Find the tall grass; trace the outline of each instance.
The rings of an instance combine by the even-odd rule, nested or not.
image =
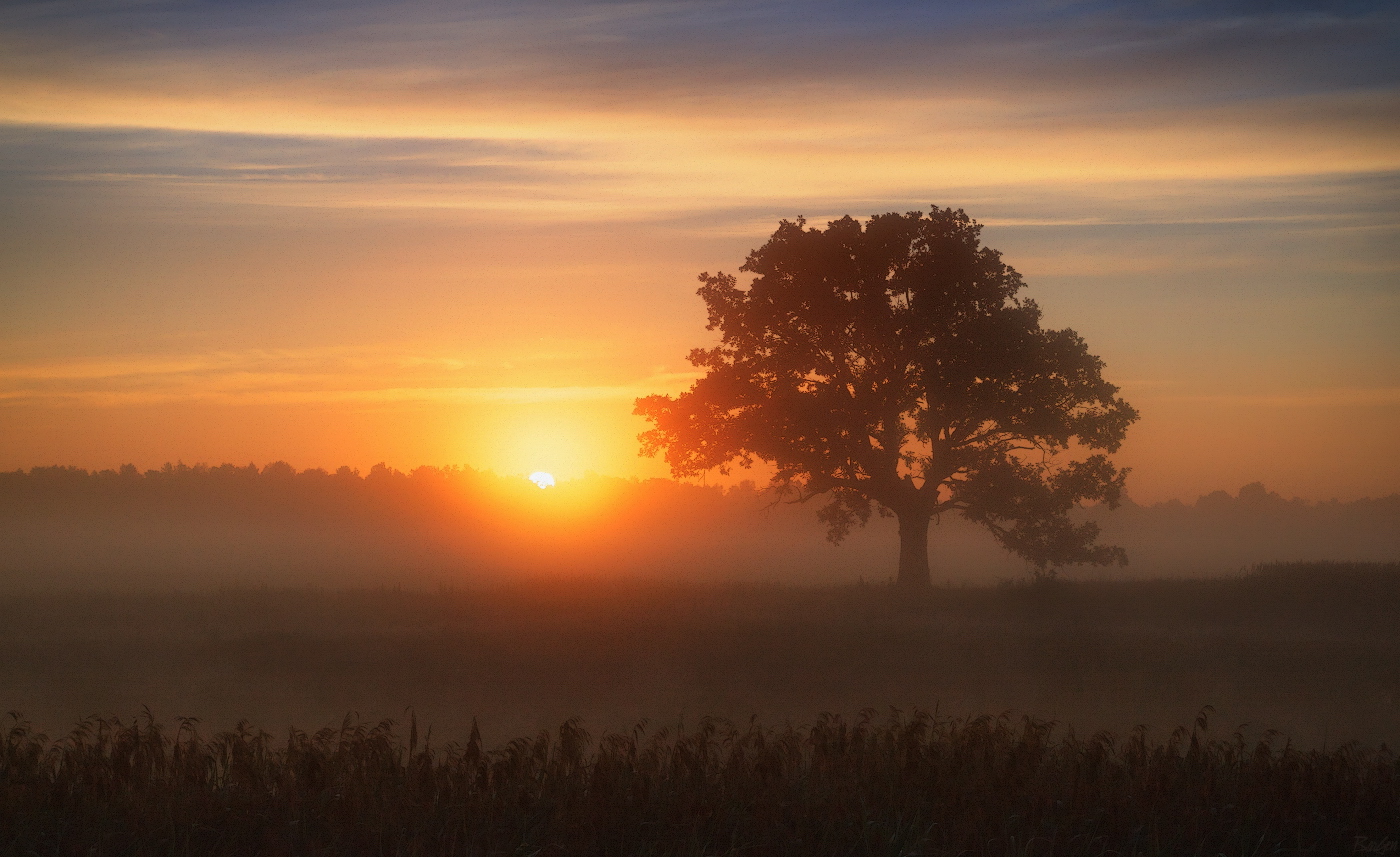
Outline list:
[[[688,728],[590,736],[577,721],[488,752],[475,729],[467,743],[436,747],[411,718],[405,739],[390,720],[276,737],[243,725],[206,739],[188,718],[167,730],[148,713],[134,719],[89,719],[58,741],[37,733],[16,715],[0,750],[0,852],[7,854],[309,854],[887,855],[1349,854],[1357,836],[1382,837],[1400,832],[1400,765],[1392,751],[1348,745],[1325,751],[1299,751],[1272,733],[1253,743],[1238,734],[1213,737],[1204,711],[1193,726],[1156,741],[1141,729],[1121,739],[1104,732],[1085,739],[1034,719],[866,713],[854,721],[825,715],[812,726],[771,728],[704,719]]]

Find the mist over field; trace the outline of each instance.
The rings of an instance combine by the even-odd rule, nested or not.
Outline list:
[[[195,716],[220,729],[244,718],[270,729],[405,716],[410,708],[446,740],[462,739],[476,722],[490,744],[552,727],[574,716],[595,729],[624,730],[643,718],[662,728],[704,715],[777,723],[892,706],[965,716],[1013,711],[1056,720],[1079,730],[1149,728],[1164,736],[1208,704],[1252,736],[1276,727],[1300,746],[1393,741],[1400,730],[1400,657],[1393,626],[1400,604],[1400,495],[1345,503],[1286,499],[1257,484],[1184,502],[1085,511],[1131,558],[1127,567],[1065,569],[1056,585],[1031,583],[1031,568],[964,521],[947,517],[930,529],[934,588],[919,598],[890,585],[899,548],[892,520],[876,518],[837,547],[827,542],[811,505],[782,503],[747,482],[727,487],[591,476],[542,490],[526,480],[463,469],[300,471],[280,462],[262,467],[191,467],[93,472],[58,467],[0,474],[0,681],[7,706],[54,730],[91,714],[129,714],[149,705],[160,717]]]
[[[537,578],[613,578],[717,583],[838,584],[886,582],[894,572],[899,547],[893,520],[877,517],[838,546],[828,543],[813,504],[792,504],[747,482],[728,487],[590,476],[541,490],[524,479],[459,468],[422,468],[406,473],[379,466],[369,472],[304,470],[279,462],[264,466],[171,466],[141,473],[133,467],[97,472],[57,466],[0,474],[0,588],[6,591],[179,589],[194,591],[235,587],[476,587]],[[1231,494],[1220,490],[1194,501],[1083,510],[1103,531],[1102,541],[1127,548],[1127,567],[1067,568],[1061,573],[1074,579],[1137,579],[1234,575],[1257,563],[1319,560],[1387,562],[1400,558],[1400,495],[1342,503],[1286,499],[1255,482]],[[930,529],[931,564],[935,583],[962,585],[1026,579],[1032,567],[999,547],[985,532],[950,514]]]

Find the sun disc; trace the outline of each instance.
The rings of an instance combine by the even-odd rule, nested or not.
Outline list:
[[[540,470],[529,475],[528,479],[542,489],[550,488],[555,486],[555,479],[552,474]]]

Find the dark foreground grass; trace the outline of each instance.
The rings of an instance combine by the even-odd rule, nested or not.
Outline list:
[[[390,721],[275,737],[245,726],[205,739],[190,720],[169,731],[150,718],[87,720],[67,737],[51,742],[16,717],[0,756],[0,851],[6,854],[718,855],[723,854],[1180,855],[1344,854],[1358,847],[1384,848],[1400,829],[1400,765],[1392,751],[1351,746],[1301,752],[1274,734],[1252,745],[1241,736],[1212,737],[1205,715],[1159,742],[1141,730],[1122,738],[1103,733],[1085,739],[1033,719],[992,718],[950,719],[918,712],[847,720],[825,716],[809,727],[766,728],[707,719],[686,728],[590,737],[578,722],[486,752],[476,732],[465,744],[434,747],[411,720],[406,741]]]

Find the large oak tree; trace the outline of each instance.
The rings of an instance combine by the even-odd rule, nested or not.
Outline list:
[[[899,584],[929,586],[928,531],[933,516],[954,512],[986,527],[1001,544],[1045,571],[1062,565],[1125,562],[1122,548],[1099,545],[1096,524],[1072,522],[1069,512],[1084,500],[1116,505],[1127,474],[1104,455],[1117,449],[1137,413],[1102,376],[1103,363],[1073,330],[1044,330],[1038,304],[1017,294],[1025,287],[1020,275],[980,241],[981,226],[959,210],[933,208],[930,213],[880,214],[863,224],[847,215],[823,230],[784,220],[764,246],[752,252],[740,270],[755,275],[746,288],[729,274],[700,275],[711,328],[722,335],[716,348],[692,350],[689,360],[707,373],[678,397],[654,395],[637,399],[636,411],[654,425],[639,437],[644,455],[663,453],[674,475],[684,477],[766,461],[776,469],[771,483],[781,495],[802,501],[823,495],[828,501],[818,514],[836,543],[876,512],[897,517],[900,536]]]

